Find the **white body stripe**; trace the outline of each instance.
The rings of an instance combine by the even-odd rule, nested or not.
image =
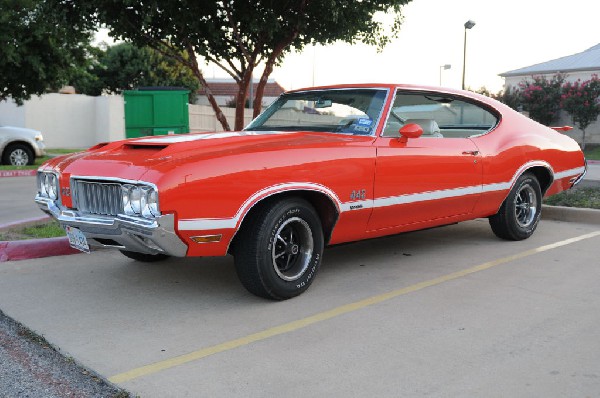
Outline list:
[[[243,131],[239,132],[221,132],[217,133],[197,134],[187,135],[189,134],[181,135],[169,135],[158,137],[140,139],[135,141],[135,143],[160,144],[172,144],[186,142],[190,142],[199,140],[220,139],[244,136],[266,135],[281,134],[288,134],[292,132],[268,131]]]
[[[531,163],[525,165],[516,172],[511,181],[499,183],[493,183],[480,186],[473,186],[442,190],[401,195],[392,197],[376,198],[372,200],[352,201],[342,203],[332,190],[320,184],[308,183],[291,183],[281,184],[266,188],[252,195],[240,208],[234,217],[219,219],[185,219],[178,222],[178,230],[200,230],[235,229],[242,218],[251,207],[261,199],[276,193],[300,189],[318,191],[324,193],[333,200],[340,213],[352,211],[429,201],[497,191],[506,191],[510,189],[524,170],[535,165],[543,165],[552,171],[548,164]],[[560,172],[554,175],[555,180],[579,175],[585,171],[585,167],[581,167]]]
[[[272,195],[281,192],[296,190],[308,190],[321,192],[326,194],[329,198],[333,200],[339,212],[342,212],[342,203],[334,192],[328,188],[322,185],[314,183],[304,183],[299,182],[295,183],[290,183],[280,184],[269,187],[257,192],[245,201],[232,218],[212,219],[183,219],[178,222],[178,226],[179,230],[202,230],[223,229],[236,228],[240,220],[252,206],[261,199]]]
[[[581,174],[585,172],[585,167],[579,167],[581,168],[572,169],[563,171],[555,174],[555,180],[560,179],[562,179],[566,177],[573,177]]]

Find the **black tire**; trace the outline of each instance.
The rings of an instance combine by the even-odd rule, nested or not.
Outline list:
[[[275,202],[271,201],[254,210],[245,220],[239,233],[234,250],[235,266],[239,279],[248,291],[260,297],[276,300],[282,300],[292,298],[306,291],[313,281],[320,266],[324,245],[323,232],[321,222],[314,208],[304,200],[296,197]]]
[[[2,162],[7,165],[18,166],[32,165],[34,163],[35,159],[34,153],[30,147],[24,144],[11,144],[6,147],[2,158]]]
[[[509,194],[497,213],[489,218],[490,225],[495,235],[503,239],[516,241],[529,238],[534,232],[538,224],[540,218],[542,197],[540,185],[534,174],[526,173],[519,177]]]
[[[143,262],[156,262],[165,260],[171,256],[163,254],[151,254],[135,252],[124,250],[118,250],[125,256],[136,261]]]

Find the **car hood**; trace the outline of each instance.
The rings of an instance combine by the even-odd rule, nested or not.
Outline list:
[[[9,134],[19,136],[27,136],[32,138],[39,134],[41,132],[33,129],[17,127],[9,126],[0,126],[0,134]]]
[[[329,133],[260,131],[243,131],[237,132],[206,133],[147,137],[97,145],[87,151],[62,157],[46,165],[64,173],[81,176],[102,176],[136,180],[141,179],[149,170],[162,174],[182,165],[189,165],[196,162],[227,157],[245,156],[255,156],[254,163],[260,162],[269,152],[287,149],[295,149],[338,147],[357,142],[371,142],[373,137],[357,136]]]

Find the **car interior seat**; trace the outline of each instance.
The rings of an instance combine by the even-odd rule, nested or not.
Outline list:
[[[431,119],[406,119],[405,124],[413,123],[418,124],[423,130],[423,137],[443,138],[439,126],[435,120]]]

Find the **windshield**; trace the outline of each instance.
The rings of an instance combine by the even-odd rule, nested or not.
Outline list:
[[[251,131],[269,130],[329,132],[358,135],[372,135],[379,119],[386,96],[388,90],[382,89],[326,89],[289,93],[281,96],[245,129]]]

